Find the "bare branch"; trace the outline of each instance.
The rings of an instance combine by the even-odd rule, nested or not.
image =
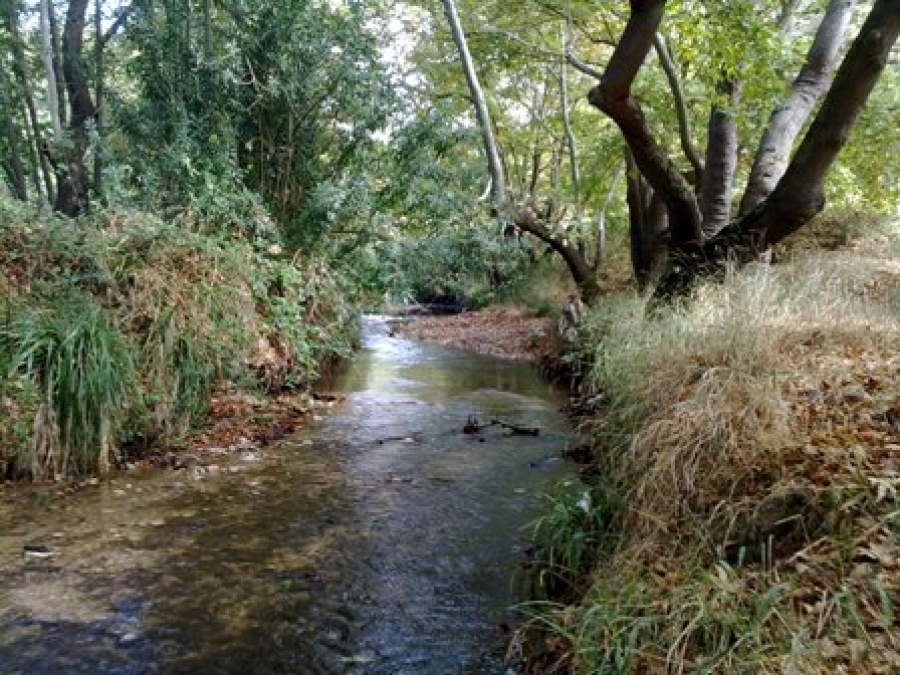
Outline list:
[[[670,86],[675,104],[675,109],[679,127],[679,134],[682,150],[694,170],[694,185],[701,185],[703,170],[703,165],[692,139],[692,132],[681,81],[670,52],[662,35],[658,33],[654,37],[654,47]]]

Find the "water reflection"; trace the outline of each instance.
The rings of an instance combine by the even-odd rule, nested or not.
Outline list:
[[[335,385],[348,394],[345,404],[263,461],[192,481],[179,474],[128,477],[131,486],[114,485],[77,500],[61,513],[37,508],[19,530],[0,540],[3,594],[0,598],[0,673],[502,673],[500,627],[509,605],[522,597],[515,581],[523,544],[521,527],[538,513],[545,488],[570,472],[557,458],[568,432],[556,394],[527,367],[388,337],[384,319],[369,319],[363,351]],[[539,437],[509,437],[493,426],[476,438],[459,432],[468,415],[499,416],[544,428]],[[60,555],[42,571],[27,566],[19,559],[22,541],[50,538]]]

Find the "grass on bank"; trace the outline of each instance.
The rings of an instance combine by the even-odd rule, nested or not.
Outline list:
[[[837,251],[801,251],[791,263],[742,270],[724,283],[702,287],[690,303],[648,312],[644,298],[622,297],[605,301],[589,315],[581,337],[582,360],[589,365],[584,394],[602,402],[584,429],[597,442],[598,474],[590,509],[573,518],[577,505],[555,508],[567,515],[536,530],[541,559],[552,572],[560,559],[571,566],[572,539],[594,542],[592,550],[577,550],[578,573],[568,579],[559,570],[551,577],[567,581],[572,605],[544,607],[539,623],[549,627],[546,650],[530,664],[532,672],[626,673],[900,673],[900,543],[900,472],[900,242],[893,232]]]
[[[108,213],[72,222],[13,203],[0,201],[0,464],[2,475],[40,480],[73,474],[102,473],[126,457],[129,448],[163,447],[181,438],[205,418],[214,384],[226,380],[250,389],[306,388],[317,379],[321,363],[350,351],[353,310],[337,278],[319,260],[276,257],[240,239],[206,235],[138,213]]]

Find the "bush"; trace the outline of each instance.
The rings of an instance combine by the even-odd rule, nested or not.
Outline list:
[[[14,463],[21,470],[26,470],[36,480],[73,473],[108,472],[114,457],[114,446],[133,383],[134,368],[132,351],[119,331],[111,325],[85,295],[74,292],[59,297],[32,298],[10,311],[0,329],[0,361],[8,378],[23,378],[32,393],[38,393],[37,405],[33,409],[33,427],[30,443],[19,451]]]
[[[4,422],[0,440],[0,458],[9,473],[26,473],[38,478],[107,470],[117,457],[116,446],[168,444],[181,438],[205,418],[214,384],[224,379],[249,388],[263,387],[271,391],[312,385],[323,363],[347,354],[352,345],[354,307],[345,299],[345,290],[322,261],[311,258],[280,259],[240,239],[202,234],[138,213],[115,213],[70,222],[0,201],[0,212],[11,217],[0,220],[0,287],[8,289],[4,313],[0,318],[0,412]]]

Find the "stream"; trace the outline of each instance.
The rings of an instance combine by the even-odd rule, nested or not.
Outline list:
[[[546,493],[575,472],[560,456],[571,435],[559,394],[526,365],[391,337],[386,318],[366,317],[363,347],[333,386],[347,399],[272,450],[228,455],[207,469],[130,472],[61,500],[36,501],[24,508],[0,510],[0,674],[292,674],[357,673],[395,675],[501,674],[513,604],[528,599],[524,567],[528,523],[543,512]],[[514,436],[494,425],[477,434],[461,433],[470,414],[487,423],[494,417],[542,429],[539,436]],[[23,559],[23,545],[47,545],[55,555],[44,559]]]

